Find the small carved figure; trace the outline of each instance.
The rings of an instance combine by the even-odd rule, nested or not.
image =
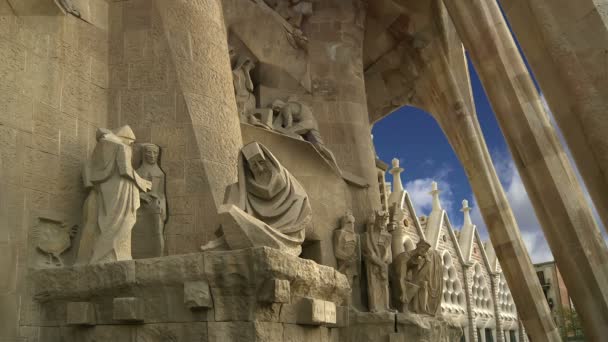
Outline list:
[[[221,237],[201,247],[202,251],[219,250],[230,250],[261,246],[265,246],[275,248],[290,254],[298,256],[301,252],[301,245],[304,241],[306,229],[311,226],[312,215],[307,193],[297,180],[288,172],[265,146],[256,142],[252,142],[242,148],[239,154],[238,177],[238,182],[228,187],[225,202],[220,208],[219,213]]]
[[[256,67],[252,60],[244,56],[240,56],[232,72],[233,74],[233,83],[237,105],[237,108],[242,122],[247,122],[247,118],[250,112],[256,108],[256,101],[254,93],[254,87],[250,72]]]
[[[159,146],[150,143],[146,144],[142,144],[142,163],[136,172],[142,177],[153,183],[150,192],[140,192],[141,207],[138,209],[137,222],[133,230],[133,258],[139,258],[158,257],[163,255],[164,249],[164,228],[167,217],[167,206],[165,192],[165,174],[159,166],[158,161],[160,150]]]
[[[358,262],[359,236],[354,230],[354,226],[355,218],[349,210],[342,219],[340,228],[335,230],[334,235],[334,251],[338,264],[338,271],[346,275],[350,285],[352,286],[355,278],[358,274],[357,266]]]
[[[406,251],[398,255],[394,261],[396,273],[399,279],[400,293],[399,303],[401,312],[409,311],[420,314],[425,314],[433,316],[437,314],[441,303],[443,286],[443,272],[442,259],[438,252],[430,249],[431,246],[427,241],[420,240],[413,251]]]
[[[85,187],[90,190],[84,205],[84,225],[79,248],[77,264],[90,264],[132,259],[131,250],[131,237],[132,229],[136,221],[137,211],[140,205],[140,191],[146,192],[151,189],[152,183],[140,177],[131,165],[132,149],[131,145],[136,138],[129,126],[123,126],[114,132],[103,128],[97,130],[97,144],[94,149],[91,158],[85,166],[83,176]]]
[[[65,223],[56,219],[44,217],[39,217],[37,225],[33,227],[32,232],[33,241],[37,249],[48,257],[45,263],[45,266],[56,267],[61,267],[65,264],[60,256],[71,247],[71,240],[76,234],[77,230],[77,226],[72,226],[71,228]]]
[[[77,17],[81,17],[81,15],[79,11],[77,10],[72,1],[73,0],[58,0],[60,6],[68,13],[72,14]]]
[[[314,116],[310,107],[299,101],[294,97],[290,97],[286,103],[281,100],[275,100],[272,105],[273,110],[279,114],[273,124],[275,130],[291,136],[300,137],[309,142],[319,151],[324,158],[337,168],[337,162],[332,152],[326,147],[319,131],[317,120]]]
[[[365,260],[367,278],[368,294],[368,305],[371,312],[389,311],[388,269],[388,265],[391,260],[391,236],[386,229],[388,221],[388,215],[383,211],[378,211],[371,216],[362,240],[362,249]]]

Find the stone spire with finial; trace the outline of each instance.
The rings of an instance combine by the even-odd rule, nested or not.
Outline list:
[[[393,177],[393,192],[399,192],[404,190],[403,187],[400,174],[405,170],[399,166],[399,159],[393,157],[392,162],[392,168],[389,172]]]
[[[432,206],[432,210],[434,211],[438,210],[442,210],[441,201],[440,203],[439,195],[441,191],[438,188],[438,183],[434,181],[433,181],[431,185],[432,185],[432,190],[428,193],[433,196]]]
[[[476,228],[471,219],[470,212],[472,209],[469,205],[468,200],[462,200],[462,211],[464,216],[464,220],[459,237],[459,244],[465,260],[465,262],[471,261],[470,260],[472,253],[473,244],[475,231]]]

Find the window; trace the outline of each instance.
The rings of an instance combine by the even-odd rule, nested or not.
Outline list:
[[[494,342],[493,336],[492,329],[486,328],[485,331],[485,341],[488,342]]]

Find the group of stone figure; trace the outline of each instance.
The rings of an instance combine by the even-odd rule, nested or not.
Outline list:
[[[136,138],[128,125],[113,131],[101,128],[97,132],[97,143],[83,171],[84,183],[89,192],[85,202],[83,216],[84,222],[76,264],[90,264],[132,259],[132,235],[148,241],[140,256],[162,256],[164,247],[164,223],[167,217],[167,205],[164,191],[165,175],[158,165],[159,147],[152,144],[142,144],[142,164],[137,170],[132,167],[132,145]],[[312,212],[307,193],[298,181],[263,144],[252,142],[242,147],[238,157],[238,181],[227,188],[225,200],[218,210],[219,219],[218,238],[201,247],[202,251],[231,250],[262,246],[274,248],[295,256],[300,255],[307,230],[312,226]],[[341,227],[335,231],[335,250],[339,270],[347,276],[351,285],[357,273],[359,240],[363,251],[370,311],[389,311],[389,277],[393,285],[394,302],[400,310],[435,315],[439,306],[442,289],[442,274],[441,259],[426,241],[422,241],[414,248],[406,244],[404,211],[394,206],[389,214],[380,210],[370,217],[366,230],[360,237],[355,231],[355,220],[350,212],[343,218]]]
[[[254,93],[254,85],[251,76],[251,70],[256,66],[250,58],[243,56],[237,57],[234,53],[231,58],[237,61],[233,63],[233,83],[237,107],[241,121],[247,123],[284,134],[297,139],[301,139],[311,143],[331,165],[337,167],[337,163],[333,154],[326,146],[319,131],[318,123],[310,107],[292,95],[285,101],[277,98],[269,108],[256,108],[256,99]]]
[[[132,229],[145,238],[149,242],[136,252],[143,256],[161,256],[164,249],[164,226],[167,216],[167,206],[165,194],[165,175],[158,165],[159,147],[153,144],[142,144],[142,164],[136,171],[132,165],[132,146],[135,140],[135,135],[129,126],[124,126],[114,131],[102,128],[98,129],[96,135],[97,144],[83,170],[84,185],[88,192],[83,209],[83,225],[77,257],[76,264],[90,264],[132,259]]]
[[[438,252],[431,249],[431,245],[424,240],[420,240],[416,246],[406,237],[406,219],[403,210],[394,205],[390,214],[384,211],[378,211],[371,216],[366,226],[366,230],[360,237],[354,230],[354,216],[349,212],[343,218],[341,227],[334,232],[334,249],[338,264],[338,270],[346,275],[351,287],[357,274],[358,250],[359,240],[361,246],[365,267],[365,272],[368,297],[368,307],[371,312],[392,311],[390,307],[391,299],[394,307],[401,312],[410,312],[435,316],[438,312],[440,306],[443,282],[442,275],[442,261]]]

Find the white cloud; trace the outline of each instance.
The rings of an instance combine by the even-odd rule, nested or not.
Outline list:
[[[421,178],[412,180],[405,183],[404,187],[411,199],[415,208],[417,215],[428,215],[432,209],[432,197],[430,194],[432,187],[432,182],[434,181],[438,183],[438,188],[440,191],[440,199],[443,209],[450,213],[451,213],[454,205],[454,196],[449,183],[447,181],[447,176],[450,172],[449,168],[441,168],[439,172],[434,176],[429,178]]]

